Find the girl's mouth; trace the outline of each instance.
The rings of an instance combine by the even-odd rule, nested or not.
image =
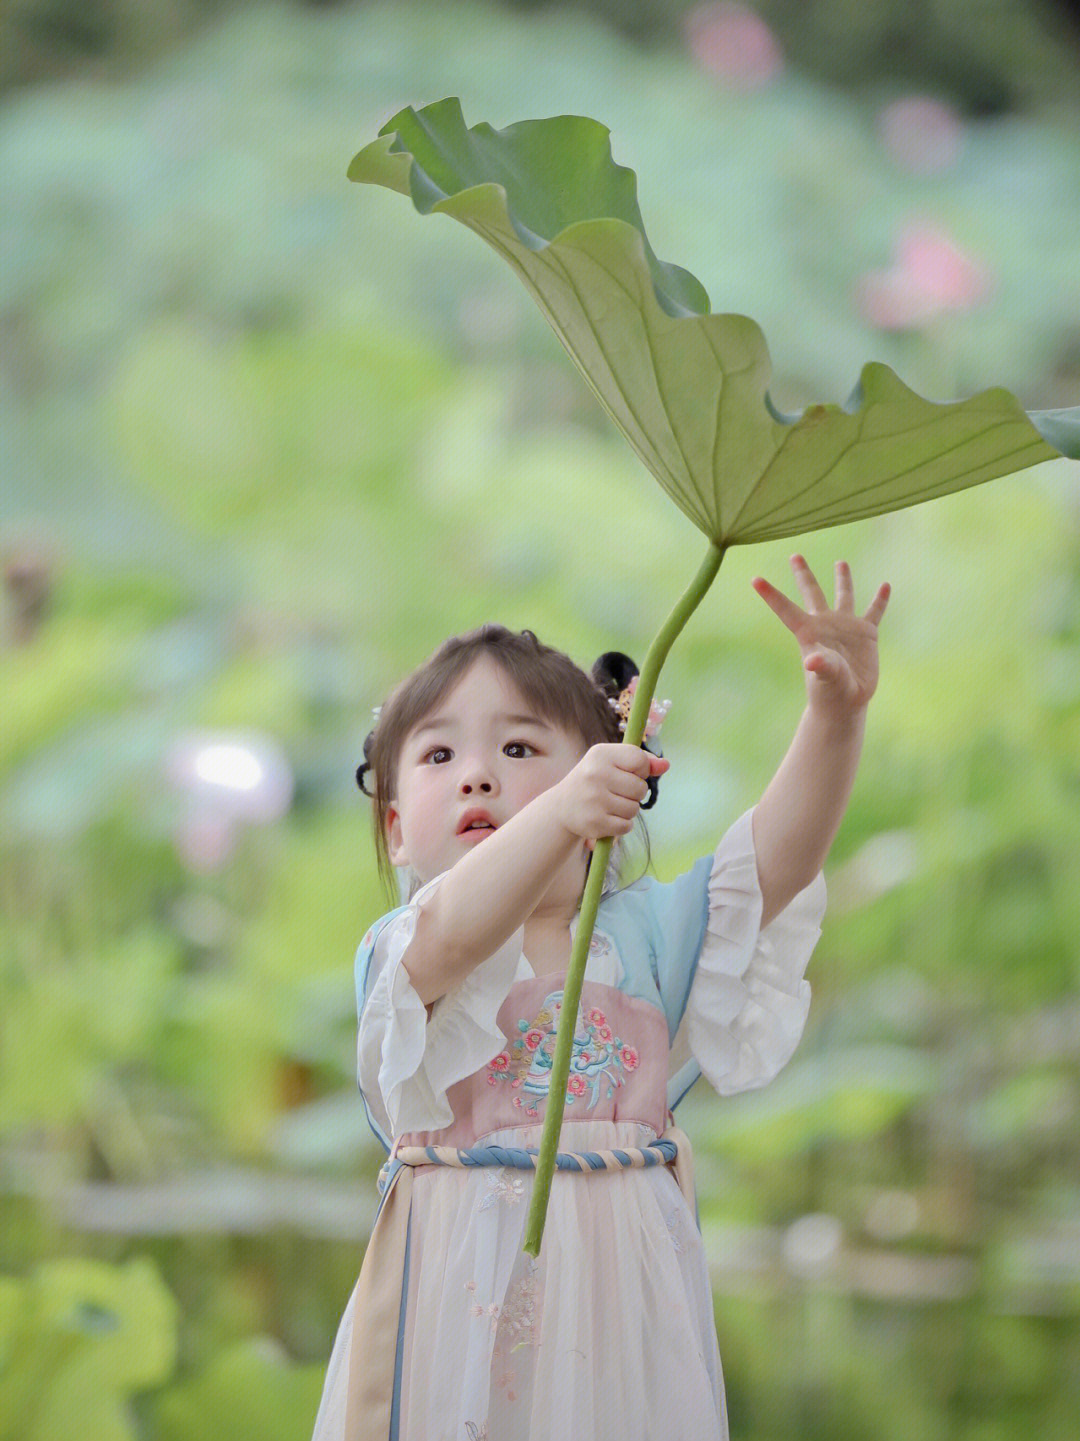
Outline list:
[[[465,812],[461,818],[457,830],[457,835],[487,835],[497,828],[495,822],[489,814],[479,808],[474,808]]]

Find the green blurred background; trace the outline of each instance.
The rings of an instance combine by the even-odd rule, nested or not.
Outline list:
[[[382,910],[366,806],[351,780],[374,704],[446,635],[490,619],[532,628],[585,664],[612,646],[639,656],[699,559],[701,539],[616,436],[512,274],[465,229],[344,178],[349,159],[400,106],[460,95],[469,124],[580,112],[610,125],[616,160],[633,167],[653,248],[701,277],[715,308],[752,314],[770,339],[781,409],[847,396],[865,359],[881,359],[935,400],[1007,384],[1030,409],[1080,404],[1080,18],[1064,2],[763,0],[758,3],[214,3],[210,0],[10,0],[0,24],[0,536],[4,583],[0,823],[0,1441],[290,1441],[309,1436],[329,1351],[372,1221],[380,1156],[355,1088],[352,953]],[[850,560],[862,606],[882,579],[893,584],[860,779],[827,868],[831,907],[809,972],[816,998],[797,1058],[766,1090],[721,1102],[701,1081],[678,1114],[693,1140],[734,1441],[1065,1441],[1080,1426],[1080,468],[1064,460],[948,499],[798,542],[830,592],[833,560]],[[796,646],[748,584],[760,572],[793,594],[785,543],[733,552],[664,670],[670,774],[650,823],[656,873],[675,876],[757,798],[784,753],[804,702]]]

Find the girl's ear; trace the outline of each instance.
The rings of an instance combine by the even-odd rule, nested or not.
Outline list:
[[[388,855],[392,865],[396,867],[409,863],[405,851],[399,811],[391,804],[387,808],[385,819]]]

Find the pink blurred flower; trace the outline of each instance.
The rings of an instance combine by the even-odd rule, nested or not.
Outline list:
[[[264,735],[241,732],[195,732],[178,741],[172,748],[166,761],[168,775],[175,787],[189,796],[197,806],[214,809],[240,821],[264,824],[279,818],[287,811],[293,795],[294,781],[291,769],[282,749],[273,739]]]
[[[994,278],[991,269],[961,250],[943,230],[927,225],[910,225],[900,233],[895,248],[895,262],[889,269],[867,273],[856,285],[855,300],[862,315],[881,330],[918,329],[944,312],[967,310],[987,297],[993,288]]]
[[[165,758],[165,769],[172,786],[183,799],[184,813],[175,830],[175,844],[182,859],[194,870],[206,872],[220,868],[233,853],[241,824],[269,824],[287,812],[294,790],[294,777],[283,751],[270,737],[240,732],[194,732],[176,741]]]
[[[748,92],[761,88],[782,71],[784,63],[782,52],[767,23],[748,7],[728,0],[699,5],[688,14],[684,23],[688,46],[693,57],[701,67],[734,89]]]
[[[179,822],[174,833],[174,843],[179,857],[189,869],[199,874],[210,874],[220,869],[231,856],[236,846],[238,827],[233,819],[225,815],[209,811],[193,810]]]
[[[913,95],[895,101],[883,108],[878,118],[878,127],[884,146],[894,160],[906,170],[919,174],[939,173],[950,168],[958,159],[964,143],[964,129],[962,120],[948,104],[929,96]]]

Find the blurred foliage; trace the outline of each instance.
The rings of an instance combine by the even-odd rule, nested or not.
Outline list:
[[[236,1344],[222,1353],[198,1377],[166,1394],[154,1409],[157,1436],[163,1441],[263,1441],[267,1436],[302,1437],[310,1430],[321,1392],[324,1369],[316,1365],[300,1368],[291,1366],[282,1348],[264,1339]]]
[[[125,1441],[136,1436],[126,1405],[133,1392],[160,1384],[171,1373],[176,1353],[176,1306],[151,1264],[135,1259],[119,1269],[89,1260],[67,1259],[42,1264],[26,1281],[0,1280],[0,1436],[5,1441],[68,1441],[73,1432],[102,1441]]]
[[[650,49],[678,46],[685,27],[707,12],[740,11],[759,16],[770,28],[784,54],[799,71],[817,81],[851,88],[888,82],[944,95],[970,115],[994,115],[1052,105],[1074,105],[1077,49],[1080,45],[1080,9],[1075,0],[983,0],[975,11],[967,0],[930,0],[885,12],[860,0],[748,0],[739,4],[693,0],[500,0],[504,9],[543,19],[575,11]],[[129,76],[182,45],[222,17],[252,7],[255,0],[49,0],[11,0],[0,23],[0,89],[88,70],[100,77]],[[295,10],[316,12],[360,7],[364,0],[292,0]],[[425,0],[395,0],[401,24],[414,24],[413,13],[425,14]],[[410,97],[418,103],[441,96]]]
[[[0,115],[5,204],[0,221],[0,531],[5,581],[0,799],[0,1437],[67,1435],[180,1439],[219,1421],[229,1436],[305,1434],[372,1211],[379,1154],[355,1090],[352,953],[382,909],[364,803],[351,783],[373,704],[446,635],[488,619],[532,628],[585,663],[614,644],[638,655],[677,593],[700,540],[612,431],[514,280],[472,238],[345,181],[347,160],[401,104],[461,93],[469,121],[578,110],[611,124],[617,158],[638,170],[656,252],[701,276],[716,307],[752,313],[771,340],[782,407],[844,396],[869,357],[938,398],[1004,382],[1034,408],[1080,401],[1080,148],[1074,128],[1050,115],[970,120],[948,171],[905,170],[881,138],[891,83],[846,98],[790,70],[751,94],[720,86],[682,42],[645,51],[564,7],[516,15],[484,6],[245,6],[205,27],[177,0],[172,33],[111,68],[108,24],[152,25],[165,7],[79,7],[102,58],[75,81],[12,90]],[[1002,1441],[1073,1436],[1080,1403],[1080,960],[1080,507],[1076,468],[1062,463],[868,524],[815,535],[804,553],[822,578],[845,556],[864,603],[882,578],[893,585],[860,780],[829,864],[830,911],[809,975],[816,995],[803,1047],[772,1087],[722,1103],[698,1085],[679,1113],[696,1146],[703,1227],[719,1269],[717,1320],[735,1433],[755,1440]],[[786,748],[804,701],[794,646],[748,585],[760,573],[789,588],[786,544],[733,554],[663,673],[671,770],[649,824],[658,874],[674,876],[761,792]],[[994,272],[994,293],[973,309],[896,329],[876,329],[855,298],[913,215],[941,227]],[[296,788],[281,820],[242,823],[226,848],[169,769],[178,742],[200,730],[269,735],[286,749]],[[9,8],[7,27],[37,15],[44,56],[74,10],[24,3]],[[814,1217],[840,1229],[832,1260],[797,1245]],[[193,1184],[220,1219],[202,1223],[176,1208]],[[290,1217],[274,1220],[271,1181],[298,1188]],[[731,1226],[752,1228],[754,1245],[728,1247]]]

